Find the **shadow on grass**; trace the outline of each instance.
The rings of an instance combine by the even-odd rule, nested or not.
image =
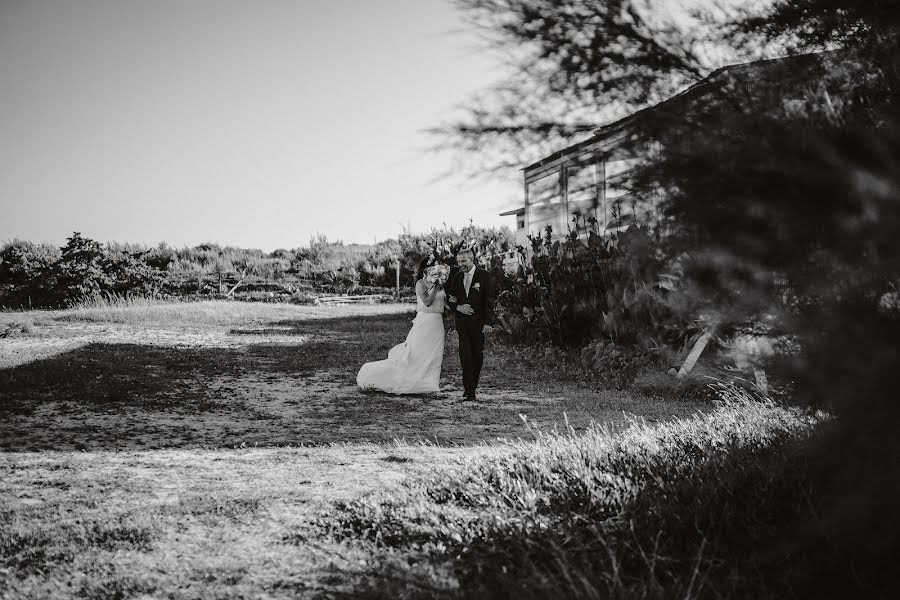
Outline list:
[[[480,403],[462,402],[455,332],[447,335],[440,393],[404,396],[362,391],[356,387],[356,372],[364,362],[383,359],[391,347],[405,339],[411,325],[411,313],[284,320],[262,324],[257,343],[247,343],[249,329],[242,330],[242,340],[228,340],[229,347],[180,346],[125,343],[91,343],[65,353],[0,370],[0,451],[138,449],[291,445],[354,442],[426,441],[443,445],[469,445],[534,435],[519,415],[526,415],[529,428],[585,428],[591,420],[621,421],[623,411],[637,413],[652,420],[690,411],[695,407],[579,387],[568,375],[543,368],[540,357],[529,363],[518,350],[489,338],[486,353],[486,366],[479,389]],[[275,341],[268,342],[267,331],[278,331]]]
[[[437,473],[426,482],[408,480],[402,493],[386,491],[332,506],[315,521],[319,535],[372,551],[359,587],[345,597],[507,598],[898,598],[898,582],[889,574],[900,546],[900,521],[891,507],[900,479],[890,476],[899,446],[893,434],[860,442],[859,430],[768,405],[731,406],[706,418],[659,430],[636,428],[606,444],[597,436],[586,443],[576,437],[545,441],[540,451],[523,448],[501,459],[486,456],[464,469]]]
[[[263,324],[258,327],[235,327],[230,330],[231,334],[264,336],[273,335],[292,335],[304,337],[324,334],[334,337],[355,339],[372,334],[376,335],[389,331],[394,336],[402,333],[404,338],[411,326],[411,322],[415,315],[415,311],[411,305],[409,312],[389,313],[370,315],[316,317],[303,319],[280,319]]]
[[[133,449],[185,447],[228,447],[250,445],[322,444],[336,442],[389,442],[394,439],[425,440],[438,444],[465,445],[503,436],[513,437],[524,434],[518,412],[527,406],[563,417],[560,409],[541,396],[522,397],[516,389],[495,393],[492,401],[476,405],[459,402],[453,341],[448,339],[445,373],[451,372],[440,393],[416,396],[398,396],[377,392],[362,392],[356,387],[355,374],[362,363],[383,358],[389,348],[404,339],[410,326],[410,314],[282,321],[266,324],[266,328],[297,337],[297,343],[253,343],[238,347],[213,348],[110,343],[92,343],[59,355],[0,370],[0,449],[8,451]]]

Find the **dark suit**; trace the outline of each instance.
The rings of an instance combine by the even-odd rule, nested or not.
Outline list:
[[[493,311],[494,289],[492,277],[488,271],[476,267],[467,295],[464,283],[465,272],[459,271],[454,274],[449,283],[447,293],[457,299],[457,303],[451,303],[451,308],[454,312],[459,340],[459,354],[463,377],[463,386],[467,396],[474,396],[483,363],[484,338],[483,329],[485,324],[493,325]],[[469,304],[475,312],[471,315],[466,315],[456,310],[457,305]]]

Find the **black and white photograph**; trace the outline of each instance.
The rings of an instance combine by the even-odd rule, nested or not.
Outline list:
[[[900,597],[894,570],[900,546],[900,268],[900,0],[0,0],[0,599],[5,600],[539,600],[891,599]]]

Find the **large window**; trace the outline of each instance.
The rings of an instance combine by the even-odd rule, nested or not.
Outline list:
[[[636,207],[635,196],[629,192],[627,185],[627,179],[620,175],[608,177],[605,182],[606,213],[606,229],[612,231],[629,226],[634,223]]]
[[[566,212],[562,194],[560,172],[554,171],[527,184],[526,199],[526,212],[529,235],[542,236],[546,226],[552,226],[554,237],[565,234],[567,230]]]
[[[568,156],[554,157],[554,162],[537,165],[533,172],[526,169],[526,205],[522,235],[542,235],[548,225],[552,227],[554,240],[566,236],[573,226],[572,216],[576,211],[587,218],[596,217],[601,233],[613,234],[633,224],[654,226],[659,223],[659,193],[635,193],[631,181],[637,167],[660,152],[658,142],[634,143],[633,139],[617,138],[603,140],[575,149]],[[546,169],[536,174],[539,169]]]
[[[602,211],[597,209],[601,206],[600,187],[600,167],[593,155],[591,157],[566,167],[567,177],[567,217],[571,226],[572,215],[577,211],[585,217],[595,216],[603,226]]]
[[[618,148],[607,156],[604,164],[605,226],[606,231],[610,233],[623,230],[638,221],[638,198],[631,190],[629,184],[630,176],[634,168],[642,162],[642,158],[626,152],[623,148]]]
[[[641,163],[642,158],[624,158],[613,155],[606,162],[606,174],[607,178],[612,178],[626,174],[636,167]]]

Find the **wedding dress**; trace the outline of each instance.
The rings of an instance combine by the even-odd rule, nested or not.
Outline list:
[[[406,340],[389,351],[387,359],[364,364],[357,374],[357,383],[360,388],[381,390],[393,394],[419,394],[439,391],[439,381],[444,349],[444,328],[442,315],[445,302],[445,291],[438,290],[431,305],[427,307],[417,293],[417,312]]]

